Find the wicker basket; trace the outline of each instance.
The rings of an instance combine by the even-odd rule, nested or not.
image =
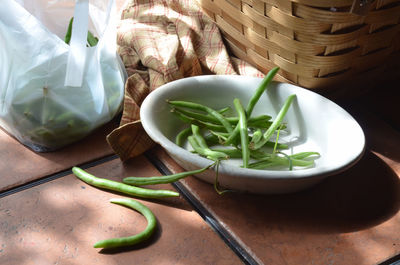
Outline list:
[[[354,0],[197,0],[202,9],[217,23],[231,52],[236,56],[249,62],[265,73],[274,66],[279,66],[281,70],[278,79],[327,94],[345,89],[345,93],[351,92],[358,93],[382,80],[399,76],[400,72],[400,0],[362,0],[369,3],[361,11],[356,8],[360,1]]]

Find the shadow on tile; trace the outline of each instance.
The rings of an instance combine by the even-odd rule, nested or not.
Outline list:
[[[234,193],[228,193],[222,196],[218,196],[210,185],[196,179],[185,180],[184,184],[191,189],[205,206],[216,214],[224,222],[228,220],[241,220],[242,224],[253,226],[255,230],[261,223],[265,226],[281,227],[286,230],[301,231],[306,231],[310,233],[331,233],[356,231],[378,225],[396,215],[400,206],[400,182],[397,174],[378,157],[371,152],[367,152],[360,162],[350,169],[338,175],[332,176],[314,187],[304,191],[292,194],[276,195],[258,195]]]

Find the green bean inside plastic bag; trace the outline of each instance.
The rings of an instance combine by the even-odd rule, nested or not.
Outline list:
[[[23,144],[38,152],[51,151],[58,149],[81,139],[116,116],[121,111],[126,75],[125,70],[116,52],[116,26],[115,3],[111,1],[96,1],[96,6],[87,0],[76,1],[52,1],[38,0],[26,1],[22,4],[12,0],[6,0],[0,10],[0,102],[0,126]],[[74,17],[74,21],[70,45],[64,41],[71,17]],[[90,30],[99,39],[95,47],[87,45],[87,34]]]

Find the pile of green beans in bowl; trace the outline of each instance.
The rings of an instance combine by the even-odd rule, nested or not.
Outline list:
[[[312,167],[314,164],[314,160],[321,155],[317,152],[301,152],[288,155],[282,150],[289,149],[288,145],[279,142],[279,134],[284,131],[287,125],[283,123],[284,118],[292,103],[297,98],[295,94],[289,95],[283,104],[280,110],[274,119],[268,114],[252,116],[253,109],[278,71],[279,67],[275,67],[266,75],[255,92],[250,99],[245,108],[239,98],[234,98],[233,103],[235,110],[237,114],[233,116],[224,115],[229,108],[220,105],[221,109],[214,109],[205,105],[190,101],[171,100],[167,100],[172,112],[183,122],[187,124],[186,128],[177,134],[175,142],[182,147],[187,140],[193,152],[216,162],[217,166],[219,161],[234,158],[239,158],[243,160],[242,167],[252,169],[264,169],[275,168],[292,170],[295,167]],[[276,140],[272,140],[274,136]]]
[[[171,183],[186,177],[199,174],[213,167],[216,169],[216,179],[214,185],[216,191],[221,194],[229,190],[219,191],[218,186],[218,166],[220,161],[232,158],[243,159],[242,167],[253,169],[265,169],[278,166],[290,170],[294,167],[312,167],[315,159],[319,157],[319,152],[301,152],[288,155],[281,151],[288,148],[287,144],[279,143],[279,135],[286,127],[283,120],[296,95],[289,96],[274,119],[268,115],[252,116],[252,112],[256,104],[279,69],[277,66],[266,75],[245,108],[237,97],[233,101],[237,116],[225,116],[226,108],[217,110],[195,102],[188,101],[168,100],[172,112],[178,116],[188,126],[176,136],[176,144],[182,146],[184,142],[188,142],[192,148],[192,152],[210,159],[210,164],[206,167],[165,176],[141,177],[126,177],[121,182],[95,177],[79,167],[73,167],[72,171],[76,177],[90,185],[102,189],[119,192],[127,195],[144,199],[155,199],[180,196],[177,192],[169,190],[157,190],[145,188],[139,186]],[[149,239],[154,233],[157,228],[157,219],[147,206],[131,198],[111,199],[112,203],[126,206],[135,210],[142,214],[147,219],[147,227],[141,232],[131,236],[107,239],[94,243],[94,248],[114,248],[134,245]],[[268,147],[271,152],[266,152],[264,147]],[[275,141],[271,140],[275,135]]]

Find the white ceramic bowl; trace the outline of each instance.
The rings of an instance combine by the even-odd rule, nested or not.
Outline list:
[[[262,193],[266,194],[295,192],[312,186],[328,176],[344,171],[358,161],[364,152],[365,142],[364,134],[361,128],[351,115],[339,106],[321,95],[294,85],[284,83],[272,82],[255,107],[252,115],[267,114],[275,117],[287,97],[292,94],[297,95],[284,119],[288,126],[288,134],[280,137],[281,141],[289,143],[290,149],[286,153],[294,153],[302,151],[316,151],[321,154],[313,167],[291,170],[258,170],[241,168],[235,160],[222,161],[219,170],[219,181],[222,187],[255,193]],[[147,96],[141,107],[141,121],[145,130],[152,139],[163,147],[176,162],[186,170],[191,170],[201,168],[211,164],[211,161],[189,151],[187,146],[183,148],[175,145],[175,136],[185,125],[172,113],[166,100],[188,100],[204,104],[217,109],[231,105],[234,115],[233,98],[239,98],[245,107],[262,79],[242,76],[233,76],[213,75],[186,78],[171,82],[158,88]],[[195,176],[209,183],[215,183],[215,173],[212,169]]]

